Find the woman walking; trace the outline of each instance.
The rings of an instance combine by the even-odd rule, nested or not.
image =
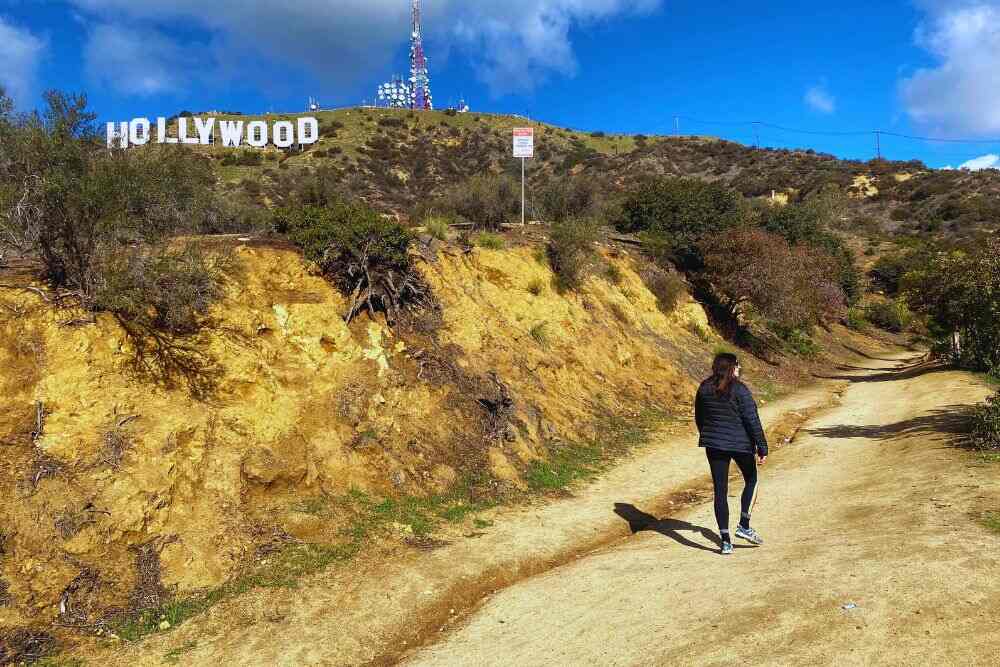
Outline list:
[[[763,545],[763,538],[749,525],[757,484],[757,464],[764,465],[768,454],[768,447],[756,404],[750,391],[740,380],[741,369],[738,359],[734,354],[722,353],[713,360],[712,375],[699,386],[695,401],[695,417],[700,435],[699,446],[705,448],[712,475],[714,490],[714,510],[720,533],[723,555],[732,554],[733,550],[729,527],[728,484],[730,461],[734,461],[741,471],[745,484],[741,499],[741,516],[736,536],[758,545]]]

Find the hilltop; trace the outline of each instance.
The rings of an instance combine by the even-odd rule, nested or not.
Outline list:
[[[304,152],[256,151],[215,147],[205,149],[218,163],[222,189],[257,206],[284,202],[304,176],[318,173],[339,185],[345,195],[362,198],[378,209],[407,218],[417,213],[418,203],[432,199],[470,176],[485,173],[520,175],[520,164],[510,156],[511,129],[524,125],[536,129],[536,159],[527,162],[530,190],[556,178],[582,174],[614,192],[648,176],[671,175],[722,183],[747,196],[794,200],[831,188],[847,196],[850,204],[844,228],[872,241],[890,235],[929,235],[941,238],[965,238],[1000,227],[1000,172],[993,170],[978,172],[930,170],[920,162],[842,160],[810,150],[759,149],[712,137],[627,135],[572,130],[514,116],[361,108],[315,113],[321,124],[321,140]],[[276,115],[267,120],[292,119],[294,115]],[[252,120],[251,116],[219,116]]]

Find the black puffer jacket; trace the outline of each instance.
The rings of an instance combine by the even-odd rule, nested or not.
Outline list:
[[[755,402],[750,390],[741,382],[737,381],[731,389],[730,396],[717,395],[713,382],[709,379],[704,381],[699,388],[695,401],[695,416],[700,435],[699,446],[733,452],[756,453],[761,456],[767,456],[768,447]]]

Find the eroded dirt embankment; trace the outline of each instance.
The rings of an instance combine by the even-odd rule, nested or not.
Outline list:
[[[675,512],[704,501],[709,494],[703,456],[689,431],[678,435],[661,434],[652,446],[566,497],[519,508],[500,510],[489,516],[494,525],[476,531],[454,529],[441,535],[444,544],[429,552],[400,551],[361,558],[349,568],[334,568],[304,582],[299,591],[258,591],[210,610],[207,614],[173,632],[115,652],[97,652],[98,661],[119,665],[162,665],[170,652],[183,649],[185,665],[209,665],[224,661],[245,665],[391,665],[414,648],[432,642],[458,625],[489,595],[574,561],[629,536],[629,524],[614,512],[617,504],[636,503],[650,511]],[[812,414],[831,408],[846,383],[832,379],[762,408],[769,435],[778,452]]]
[[[421,267],[442,305],[443,323],[436,332],[408,340],[373,322],[343,323],[346,300],[293,251],[250,244],[235,249],[242,274],[232,282],[191,350],[164,349],[186,361],[165,383],[155,357],[137,372],[135,347],[115,319],[101,314],[91,324],[23,289],[0,289],[0,449],[1,578],[6,605],[0,606],[0,626],[87,626],[113,608],[132,609],[219,585],[271,544],[291,540],[324,543],[340,540],[347,519],[301,511],[314,498],[337,497],[357,488],[377,496],[441,492],[469,473],[485,473],[498,496],[523,488],[526,465],[548,455],[549,440],[576,438],[601,406],[614,410],[648,402],[683,413],[712,348],[722,342],[711,333],[701,309],[686,297],[671,315],[662,314],[627,255],[605,257],[622,270],[619,283],[593,276],[579,293],[559,295],[551,287],[552,274],[528,249],[440,253]],[[514,401],[492,433],[484,432],[482,407],[505,390]]]

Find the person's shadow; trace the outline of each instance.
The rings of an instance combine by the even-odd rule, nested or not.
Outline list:
[[[716,549],[695,542],[680,534],[681,531],[698,533],[720,548],[721,541],[716,533],[704,527],[698,526],[678,519],[666,518],[661,519],[640,510],[631,504],[623,503],[615,503],[614,512],[628,523],[630,529],[633,534],[645,531],[654,531],[672,539],[682,545],[695,549],[716,552]],[[745,548],[741,545],[733,545],[737,548]]]

